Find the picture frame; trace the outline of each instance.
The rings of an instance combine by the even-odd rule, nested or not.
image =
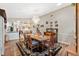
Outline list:
[[[55,24],[55,27],[58,27],[58,24]]]
[[[53,25],[50,25],[51,28]]]
[[[53,22],[50,22],[50,24],[53,24]]]
[[[44,25],[41,25],[41,27],[44,27]]]
[[[58,23],[58,21],[55,21],[55,23]]]
[[[48,21],[46,21],[46,24],[48,24]]]
[[[35,28],[34,24],[33,27],[34,28]]]
[[[41,25],[37,24],[38,27]]]

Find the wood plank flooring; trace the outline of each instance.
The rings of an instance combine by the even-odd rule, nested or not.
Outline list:
[[[8,41],[5,45],[5,53],[4,51],[6,57],[7,56],[21,56],[21,54],[17,46],[16,47],[16,42],[18,41]],[[58,53],[56,56],[66,56],[66,50],[68,46],[63,44],[61,44],[62,48]]]
[[[4,52],[5,56],[20,56],[21,54],[17,46],[16,45],[16,41],[7,41],[9,42],[5,43],[5,51]]]

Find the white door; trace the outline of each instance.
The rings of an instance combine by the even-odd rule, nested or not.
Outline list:
[[[4,23],[3,20],[4,20],[2,16],[0,16],[0,55],[4,55],[4,25],[3,27]]]

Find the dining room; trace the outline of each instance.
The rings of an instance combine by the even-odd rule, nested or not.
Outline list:
[[[68,48],[73,48],[73,50],[77,50],[75,48],[76,43],[75,40],[76,39],[75,36],[76,31],[75,28],[76,25],[75,24],[76,20],[75,22],[75,16],[76,12],[75,5],[74,3],[28,3],[30,4],[26,3],[27,4],[19,3],[21,4],[16,3],[10,4],[12,3],[2,3],[4,4],[0,4],[0,8],[4,9],[6,12],[7,18],[6,29],[5,33],[6,31],[6,37],[4,41],[5,42],[4,45],[4,56],[64,56],[71,55],[73,54],[68,54]]]

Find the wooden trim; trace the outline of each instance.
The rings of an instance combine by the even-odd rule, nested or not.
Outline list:
[[[4,19],[4,23],[7,23],[6,15],[5,10],[1,9],[0,9],[0,14]]]
[[[78,4],[76,2],[76,8],[75,6],[76,12],[76,21],[75,19],[76,23],[76,53],[78,53]]]

